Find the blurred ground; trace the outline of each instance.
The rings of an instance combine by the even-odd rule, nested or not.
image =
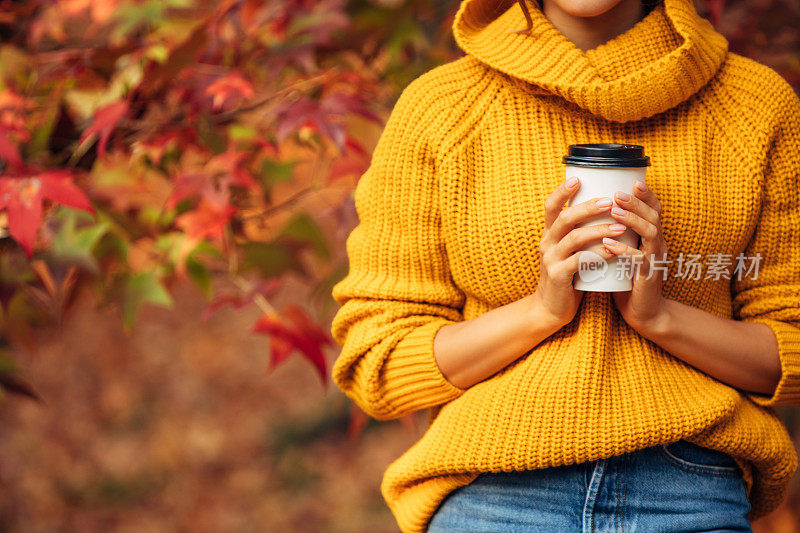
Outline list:
[[[420,415],[416,431],[398,422],[371,422],[355,445],[347,440],[347,401],[332,383],[326,392],[312,366],[296,356],[267,375],[267,337],[251,335],[248,330],[259,311],[222,309],[204,325],[198,320],[205,301],[192,285],[175,287],[176,309],[146,308],[128,338],[111,309],[95,309],[91,294],[84,290],[66,321],[61,337],[56,330],[41,338],[42,351],[34,361],[22,359],[23,370],[46,401],[42,405],[8,396],[0,406],[0,531],[19,532],[212,532],[395,532],[397,527],[378,490],[383,469],[415,441],[424,424]],[[757,532],[800,532],[796,511],[800,506],[796,478],[791,496],[778,511],[755,525]]]
[[[271,374],[266,374],[268,338],[247,332],[259,312],[222,310],[202,325],[199,320],[204,300],[192,286],[176,287],[176,311],[152,307],[144,310],[128,339],[110,310],[94,310],[91,295],[84,291],[65,324],[62,338],[55,333],[43,339],[40,357],[22,368],[47,402],[43,405],[8,397],[0,407],[0,530],[17,532],[172,531],[373,532],[396,531],[395,523],[378,490],[382,470],[416,439],[411,430],[398,422],[369,424],[356,446],[347,445],[347,400],[332,384],[326,392],[312,366],[295,355]]]

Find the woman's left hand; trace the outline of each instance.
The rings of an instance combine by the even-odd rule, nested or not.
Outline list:
[[[615,303],[624,319],[631,327],[640,332],[646,331],[659,321],[663,314],[666,300],[661,293],[665,274],[661,269],[666,269],[667,249],[661,226],[661,204],[655,194],[640,181],[636,181],[633,196],[620,192],[615,193],[615,200],[622,208],[612,207],[611,215],[618,222],[630,228],[640,236],[640,245],[638,250],[613,239],[603,238],[603,245],[615,255],[628,257],[632,270],[633,290],[629,291],[614,292],[613,296]],[[653,259],[657,262],[654,266]]]

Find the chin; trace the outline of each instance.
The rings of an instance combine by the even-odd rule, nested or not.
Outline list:
[[[545,0],[555,3],[562,10],[573,16],[580,17],[592,17],[600,15],[608,11],[617,5],[623,0]]]

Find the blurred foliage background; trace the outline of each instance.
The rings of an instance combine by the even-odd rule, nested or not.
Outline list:
[[[461,55],[449,31],[458,0],[214,0],[0,0],[0,392],[0,531],[397,531],[378,490],[383,469],[422,435],[425,417],[419,413],[387,424],[369,420],[329,382],[329,365],[337,353],[327,328],[335,307],[329,288],[347,272],[344,240],[357,221],[351,194],[400,90],[423,72]],[[696,7],[730,40],[731,50],[769,65],[800,89],[800,0],[697,0]],[[758,531],[800,531],[800,483],[797,477],[782,508],[754,525]],[[790,409],[779,409],[796,442],[800,444],[800,416]]]

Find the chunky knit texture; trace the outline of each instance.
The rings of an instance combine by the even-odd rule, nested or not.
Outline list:
[[[527,25],[520,7],[512,0],[463,0],[453,24],[454,38],[467,55],[426,72],[404,88],[354,194],[359,222],[346,241],[350,272],[332,290],[340,306],[330,330],[342,349],[331,371],[336,384],[370,416],[384,421],[428,408],[429,427],[419,441],[387,468],[380,488],[403,532],[423,532],[438,504],[453,489],[471,482],[479,473],[531,469],[588,461],[683,438],[731,454],[743,468],[754,519],[771,511],[781,502],[799,457],[773,406],[800,404],[800,101],[790,85],[772,69],[728,50],[728,43],[695,9],[691,0],[666,0],[625,33],[585,53],[566,39],[531,1],[534,27],[530,35],[510,33]],[[776,333],[783,376],[772,396],[739,390],[689,365],[635,332],[621,317],[609,293],[585,293],[574,320],[501,371],[464,391],[445,380],[433,356],[433,339],[439,327],[472,318],[535,292],[539,276],[538,243],[544,226],[543,201],[566,176],[561,159],[570,143],[639,143],[652,160],[645,179],[663,204],[662,224],[671,262],[663,290],[665,296],[722,317],[766,324]],[[740,252],[748,259],[760,254],[759,272],[736,279],[730,270]],[[678,255],[701,254],[701,276],[678,276]],[[708,275],[714,253],[730,260],[727,273]]]

